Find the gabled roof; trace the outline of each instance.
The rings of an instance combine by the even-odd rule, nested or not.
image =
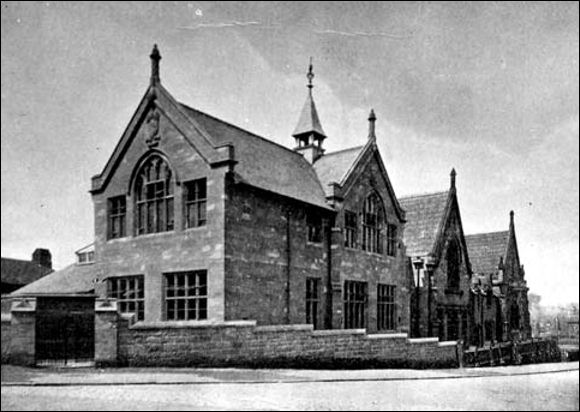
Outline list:
[[[26,285],[52,272],[52,270],[35,262],[6,258],[1,258],[1,282],[13,285]]]
[[[331,183],[343,183],[344,179],[351,168],[354,166],[355,162],[364,147],[363,145],[326,154],[318,159],[314,164],[314,168],[327,196],[332,195],[332,190]]]
[[[508,245],[509,235],[509,231],[503,231],[499,232],[475,234],[465,236],[473,272],[482,274],[497,273],[500,258],[505,259]]]
[[[99,264],[83,265],[72,264],[61,270],[56,271],[33,282],[13,292],[11,296],[30,295],[65,294],[90,293],[94,290],[95,281],[98,277],[99,271]]]
[[[326,137],[321,125],[319,118],[312,95],[311,91],[310,89],[307,98],[300,115],[298,123],[292,135],[296,137],[307,134],[317,134],[323,137]]]
[[[234,169],[239,179],[244,183],[314,205],[328,209],[323,189],[314,170],[308,161],[300,154],[276,143],[190,107],[180,104],[186,114],[208,133],[215,145],[220,146],[229,143],[234,145],[236,165]]]
[[[399,199],[400,205],[406,212],[406,222],[404,233],[404,241],[407,248],[407,255],[412,257],[417,256],[425,256],[431,253],[434,249],[442,222],[445,216],[450,195],[449,191],[405,197]]]

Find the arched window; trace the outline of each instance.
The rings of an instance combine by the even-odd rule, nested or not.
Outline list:
[[[135,187],[135,221],[136,235],[159,232],[169,231],[174,229],[174,215],[173,188],[174,184],[171,169],[165,160],[157,155],[153,155],[143,164],[136,178]]]
[[[384,213],[381,201],[377,194],[373,193],[365,199],[362,217],[362,236],[362,249],[374,253],[382,253],[382,232],[384,221]]]
[[[453,290],[459,289],[460,285],[460,270],[461,258],[460,249],[457,241],[454,239],[449,242],[447,250],[447,288]]]

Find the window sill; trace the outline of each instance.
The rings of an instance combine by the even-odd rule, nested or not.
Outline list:
[[[306,242],[307,246],[321,247],[323,246],[323,242],[316,242],[308,241]]]
[[[207,223],[201,226],[184,228],[183,231],[184,233],[191,232],[199,231],[205,229],[207,229],[208,226]]]

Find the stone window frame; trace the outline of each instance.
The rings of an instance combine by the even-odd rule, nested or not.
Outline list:
[[[387,228],[386,251],[387,255],[392,257],[396,256],[397,250],[397,232],[398,230],[397,225],[389,223],[388,222],[386,226]]]
[[[377,286],[377,330],[395,330],[397,326],[396,295],[396,285],[379,283]]]
[[[183,200],[184,216],[184,225],[185,229],[195,228],[205,226],[207,223],[207,180],[204,176],[204,178],[197,179],[184,182]]]
[[[351,280],[344,281],[343,298],[344,329],[362,328],[366,328],[366,323],[368,318],[367,314],[368,292],[368,282]]]
[[[306,277],[306,294],[305,298],[306,314],[306,324],[312,324],[315,330],[320,327],[319,320],[319,309],[321,301],[320,291],[321,279],[313,277]]]
[[[306,215],[307,235],[307,239],[308,243],[315,244],[319,244],[323,242],[323,219],[320,213],[314,212],[308,212]]]
[[[127,223],[127,203],[125,195],[120,195],[118,196],[114,196],[107,199],[107,239],[114,239],[126,237],[127,233],[126,227]]]
[[[362,230],[361,231],[362,236],[361,241],[361,249],[370,253],[383,254],[383,234],[384,226],[386,221],[384,204],[382,199],[376,191],[372,191],[364,200],[362,209],[360,222]]]
[[[458,239],[452,238],[447,245],[446,254],[447,272],[446,293],[456,293],[460,292],[461,284],[461,269],[462,259],[460,243]]]
[[[137,321],[144,321],[144,307],[145,297],[144,282],[145,284],[144,275],[133,275],[113,277],[107,278],[107,297],[116,300],[120,313],[134,314]]]
[[[344,241],[344,247],[352,249],[356,249],[358,245],[358,218],[357,213],[349,210],[344,210],[344,234],[345,232]]]
[[[165,320],[169,321],[190,320],[188,321],[204,320],[208,320],[208,277],[207,270],[193,270],[191,271],[171,272],[163,274],[164,292],[164,314]]]
[[[172,170],[167,160],[160,155],[156,153],[151,155],[140,165],[139,170],[135,179],[134,192],[134,220],[135,236],[172,231],[175,229],[174,212],[174,208],[175,178]]]

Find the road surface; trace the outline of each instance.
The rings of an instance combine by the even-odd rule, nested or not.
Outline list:
[[[302,382],[252,383],[216,382],[144,385],[46,386],[2,386],[1,411],[16,410],[228,410],[234,409],[251,410],[411,410],[579,410],[579,370],[513,376],[500,375],[483,377],[468,376],[448,379],[407,379],[395,380],[331,382]]]

